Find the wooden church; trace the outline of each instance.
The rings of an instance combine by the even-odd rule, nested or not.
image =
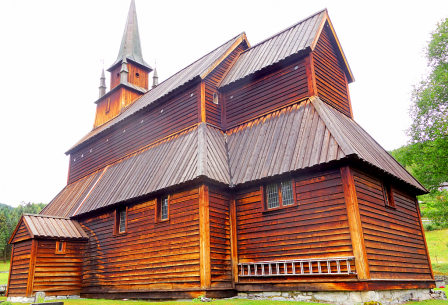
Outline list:
[[[395,160],[354,120],[348,84],[355,80],[326,10],[320,11],[251,47],[245,33],[239,34],[159,84],[155,70],[150,89],[150,74],[154,69],[143,60],[135,6],[132,0],[117,60],[106,70],[111,73],[110,90],[106,92],[105,77],[102,73],[93,129],[65,153],[71,157],[67,184],[39,215],[23,215],[10,241],[13,246],[7,296],[31,296],[43,290],[48,296],[79,295],[83,297],[156,299],[233,296],[238,292],[271,291],[359,291],[430,288],[435,285],[416,196],[427,193],[426,189]]]

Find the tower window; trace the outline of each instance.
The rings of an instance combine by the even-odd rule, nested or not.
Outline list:
[[[117,72],[117,78],[121,77],[120,76],[119,72],[118,74]]]
[[[56,249],[55,254],[65,254],[66,252],[66,242],[60,241],[56,241]]]
[[[106,114],[109,113],[110,109],[110,98],[107,99],[106,110]]]
[[[136,78],[140,78],[138,77],[140,76],[139,73],[137,73],[135,74]]]

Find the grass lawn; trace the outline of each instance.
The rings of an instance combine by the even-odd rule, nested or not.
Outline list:
[[[426,231],[425,233],[434,274],[444,275],[448,275],[448,229],[444,229],[446,230],[442,230]]]
[[[4,285],[7,284],[8,280],[8,277],[9,273],[0,273],[0,285]]]
[[[0,271],[7,271],[9,272],[10,265],[9,261],[6,261],[6,263],[3,263],[3,261],[0,261]]]

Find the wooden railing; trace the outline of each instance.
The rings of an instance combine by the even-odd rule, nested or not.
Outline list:
[[[240,269],[240,277],[284,276],[318,275],[345,275],[356,274],[356,272],[351,270],[354,265],[355,257],[332,257],[330,258],[316,258],[293,260],[264,261],[256,262],[239,263]]]

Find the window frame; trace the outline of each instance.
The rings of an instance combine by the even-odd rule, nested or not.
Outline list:
[[[117,235],[126,234],[128,230],[127,231],[128,219],[128,206],[124,207],[115,209],[114,216],[114,228],[113,235]],[[122,232],[120,232],[120,212],[124,210],[125,212],[125,230]]]
[[[55,255],[56,254],[58,254],[63,255],[61,254],[66,254],[66,241],[56,241]],[[63,250],[59,251],[59,245],[62,244],[62,249]]]
[[[157,198],[155,206],[155,223],[159,223],[166,222],[170,220],[170,211],[171,195],[162,195]],[[167,217],[166,219],[162,219],[162,200],[163,198],[167,198]]]
[[[219,94],[216,92],[213,93],[213,97],[212,101],[215,105],[219,105]]]
[[[392,188],[390,184],[383,181],[381,183],[383,195],[384,203],[387,208],[389,208],[396,209],[396,205],[395,202]]]
[[[110,98],[108,98],[106,102],[106,111],[105,111],[107,115],[110,111]]]
[[[262,212],[268,212],[277,210],[282,209],[289,208],[299,205],[297,204],[296,191],[296,186],[295,179],[293,178],[287,178],[285,179],[278,180],[267,182],[260,186]],[[267,193],[267,186],[268,184],[272,184],[274,183],[278,184],[277,185],[277,189],[279,202],[279,206],[277,207],[272,208],[268,208]],[[281,187],[281,183],[284,181],[291,181],[292,186],[293,198],[293,203],[288,205],[283,205],[282,192]]]

